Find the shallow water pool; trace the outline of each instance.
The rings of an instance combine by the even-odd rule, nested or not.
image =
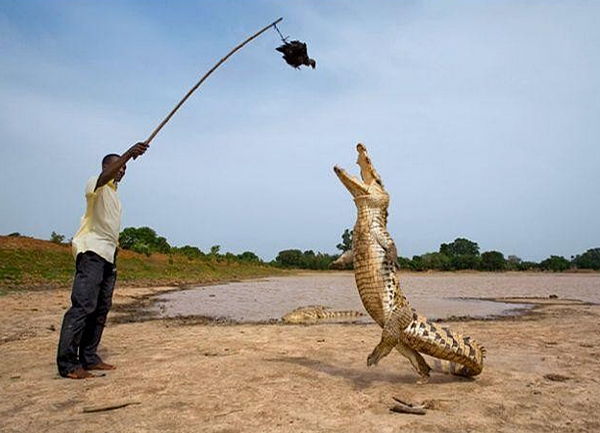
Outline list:
[[[202,316],[238,322],[262,322],[280,319],[284,314],[298,307],[310,305],[322,305],[337,310],[353,310],[365,312],[358,294],[352,272],[326,272],[284,277],[277,277],[196,288],[160,295],[154,309],[161,317]],[[529,307],[529,304],[510,304],[485,300],[480,298],[515,297],[545,297],[556,295],[562,298],[576,299],[592,302],[600,302],[600,274],[485,273],[437,273],[433,274],[401,274],[401,285],[410,303],[416,310],[432,319],[442,319],[454,316],[487,317],[506,314]],[[360,321],[372,321],[366,315]]]

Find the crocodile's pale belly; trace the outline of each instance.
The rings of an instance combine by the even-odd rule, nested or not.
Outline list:
[[[380,271],[382,264],[384,255],[373,251],[369,248],[356,248],[354,254],[354,271],[357,288],[362,302],[366,310],[369,314],[381,327],[389,313],[389,309],[385,302],[385,295],[382,290],[385,286],[384,279]]]

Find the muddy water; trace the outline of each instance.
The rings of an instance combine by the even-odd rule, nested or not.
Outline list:
[[[298,307],[319,304],[338,310],[355,310],[364,312],[355,284],[353,274],[348,272],[333,273],[318,273],[217,285],[170,293],[161,296],[155,308],[162,317],[191,316],[205,316],[242,322],[258,322],[279,319],[288,312]],[[517,305],[481,300],[472,298],[518,297],[545,297],[556,295],[560,297],[600,303],[600,274],[545,274],[505,273],[501,274],[483,273],[437,273],[433,274],[401,274],[401,285],[412,306],[420,312],[431,318],[446,318],[452,316],[484,317],[509,313],[515,309],[529,307],[522,304]],[[362,321],[371,321],[366,316]]]

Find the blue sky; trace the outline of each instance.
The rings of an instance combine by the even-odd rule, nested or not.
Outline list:
[[[306,41],[318,68],[296,71],[285,64],[274,49],[280,42],[275,31],[269,31],[240,51],[211,76],[157,136],[147,154],[130,164],[119,193],[124,206],[123,226],[150,226],[174,245],[193,244],[205,250],[218,243],[223,251],[238,253],[250,250],[269,260],[282,249],[295,248],[335,253],[342,231],[354,224],[354,204],[331,170],[336,163],[357,174],[355,143],[364,142],[391,196],[389,230],[404,257],[438,250],[440,244],[463,236],[479,243],[481,251],[495,250],[536,262],[554,254],[569,257],[600,244],[600,3],[589,1],[400,2],[316,1],[0,1],[0,204],[0,234],[16,232],[47,239],[53,230],[71,238],[84,211],[83,189],[88,178],[98,173],[100,157],[145,139],[196,81],[234,46],[280,16],[283,35]]]

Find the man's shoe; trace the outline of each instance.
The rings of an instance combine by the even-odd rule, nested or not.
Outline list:
[[[75,379],[85,379],[89,378],[96,377],[95,375],[87,371],[81,367],[77,367],[76,369],[71,372],[67,373],[66,377],[68,378]]]
[[[115,370],[116,366],[101,361],[97,363],[89,366],[85,367],[86,370],[104,370],[102,371]]]

